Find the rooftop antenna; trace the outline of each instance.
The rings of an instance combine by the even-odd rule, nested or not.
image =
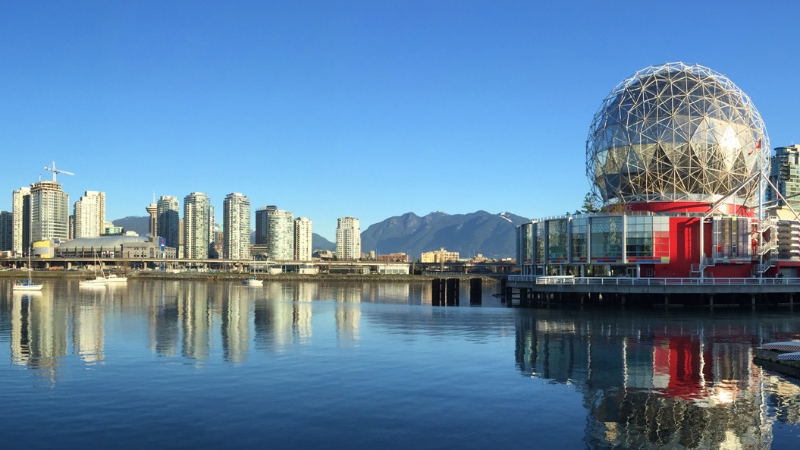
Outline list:
[[[62,170],[58,170],[54,161],[52,163],[52,167],[49,167],[45,166],[45,170],[51,171],[53,174],[53,182],[56,182],[56,176],[59,172],[60,173],[67,175],[73,175],[74,177],[74,174],[70,172]]]

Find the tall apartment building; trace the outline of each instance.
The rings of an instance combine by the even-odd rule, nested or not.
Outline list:
[[[356,217],[346,217],[337,219],[336,242],[336,255],[339,260],[358,260],[361,256],[361,243],[359,221]]]
[[[185,245],[186,241],[184,231],[185,233],[184,224],[185,223],[184,219],[179,219],[179,241],[178,254],[180,258],[184,257],[185,253]]]
[[[796,212],[800,213],[800,145],[787,146],[789,147],[779,147],[775,148],[775,155],[771,157],[771,162],[769,180],[778,190],[783,197],[787,199],[789,204]],[[785,206],[785,202],[778,197],[774,189],[768,185],[766,192],[766,201],[777,201],[778,206]]]
[[[295,220],[294,243],[294,259],[300,261],[312,261],[312,223],[310,219],[304,217],[300,217]]]
[[[194,192],[184,197],[184,257],[188,259],[200,259],[208,257],[209,246],[211,234],[209,227],[209,223],[212,215],[209,197],[205,193],[199,192]]]
[[[239,259],[246,259],[250,258],[250,224],[251,210],[249,198],[239,193],[232,193],[226,196],[223,205],[223,244],[222,249],[224,258]]]
[[[68,239],[69,215],[69,196],[61,188],[61,184],[55,181],[40,181],[31,185],[31,242],[53,239]]]
[[[86,191],[84,196],[74,203],[74,237],[76,238],[101,236],[105,220],[105,193],[96,191]]]
[[[13,235],[12,238],[12,250],[17,254],[27,253],[30,245],[30,188],[22,187],[13,191],[12,196]]]
[[[9,211],[0,211],[0,251],[9,251],[13,249],[13,214]]]
[[[156,205],[156,213],[157,235],[164,238],[166,242],[166,246],[174,248],[178,250],[180,246],[180,230],[179,203],[177,198],[173,196],[161,196]]]
[[[295,229],[293,213],[281,210],[278,210],[276,206],[266,206],[261,209],[256,211],[256,245],[266,245],[266,255],[267,259],[275,261],[286,261],[294,259],[294,233]]]
[[[208,238],[209,245],[212,246],[217,240],[217,234],[218,230],[215,221],[215,215],[213,206],[209,205],[208,230],[209,231]]]

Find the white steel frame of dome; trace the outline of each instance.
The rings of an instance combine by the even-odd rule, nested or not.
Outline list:
[[[705,67],[677,62],[649,67],[624,80],[610,92],[593,118],[586,144],[586,173],[595,191],[606,204],[660,201],[686,201],[715,203],[734,190],[740,193],[731,201],[753,207],[759,202],[759,194],[769,171],[770,146],[764,122],[748,96],[726,77]],[[751,177],[759,171],[765,176]]]

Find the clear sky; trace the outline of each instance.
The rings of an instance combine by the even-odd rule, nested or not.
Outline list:
[[[314,231],[333,240],[337,217],[358,216],[363,227],[409,211],[422,215],[439,210],[453,214],[482,210],[538,217],[577,210],[590,186],[585,176],[585,142],[591,119],[605,96],[622,79],[647,66],[676,61],[707,66],[727,76],[750,96],[766,123],[773,147],[800,142],[800,39],[796,32],[800,2],[617,1],[613,2],[471,1],[159,1],[0,1],[0,193],[0,209],[10,210],[12,190],[52,175],[42,169],[55,160],[58,167],[76,174],[58,177],[73,203],[87,189],[107,192],[107,219],[143,214],[154,194],[182,197],[196,190],[210,195],[220,223],[225,194],[241,191],[255,208],[272,204],[313,220]]]

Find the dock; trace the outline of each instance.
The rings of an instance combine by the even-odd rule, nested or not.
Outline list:
[[[795,303],[795,294],[800,293],[800,278],[650,278],[511,275],[506,282],[504,295],[510,298],[519,298],[520,305],[530,305],[538,303],[557,304],[590,304],[655,306],[674,307],[689,306],[732,307],[768,305],[793,307]]]

